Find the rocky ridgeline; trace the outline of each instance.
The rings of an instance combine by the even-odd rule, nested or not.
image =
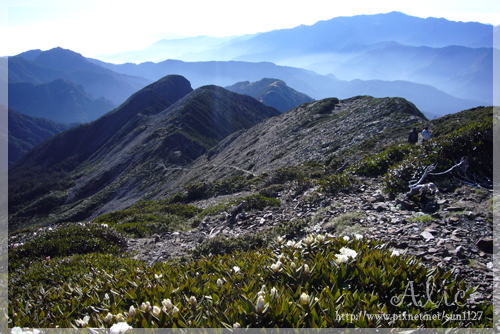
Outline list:
[[[215,216],[206,216],[197,228],[190,231],[167,233],[149,238],[128,240],[129,250],[133,252],[134,258],[144,260],[151,264],[169,259],[186,255],[198,245],[217,236],[235,237],[268,229],[288,221],[306,219],[310,222],[303,235],[320,233],[341,236],[359,232],[367,238],[379,240],[401,253],[416,256],[425,266],[442,268],[453,271],[453,279],[465,279],[468,286],[478,288],[475,295],[478,300],[493,300],[493,275],[498,273],[499,268],[493,268],[493,257],[492,194],[487,191],[464,187],[452,192],[439,192],[433,199],[432,205],[427,205],[428,212],[424,212],[402,197],[390,201],[381,191],[379,181],[366,178],[357,192],[334,196],[320,195],[313,203],[308,199],[315,189],[311,189],[299,197],[294,197],[291,190],[280,193],[281,207],[262,211],[246,212],[237,208],[230,212]],[[350,225],[339,231],[339,227],[334,220],[354,213]],[[214,198],[194,204],[201,207],[212,205],[222,198]],[[288,235],[284,238],[291,240],[293,236]]]

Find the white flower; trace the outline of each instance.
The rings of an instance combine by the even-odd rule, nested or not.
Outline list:
[[[134,307],[133,306],[132,304],[129,309],[129,317],[134,317],[136,313],[136,311]]]
[[[106,292],[104,298],[105,300],[109,300],[109,296]]]
[[[217,284],[218,288],[221,288],[223,286],[223,282],[220,278],[217,280]]]
[[[358,240],[362,240],[363,239],[363,235],[359,234],[354,234],[354,237]]]
[[[278,291],[274,286],[271,290],[270,294],[271,298],[275,298],[277,295]]]
[[[190,305],[194,308],[196,307],[197,303],[197,301],[195,296],[191,296],[189,300]]]
[[[128,330],[133,328],[125,322],[119,322],[115,324],[110,328],[110,333],[113,334],[117,334],[124,333]]]
[[[282,253],[278,256],[278,260],[281,261],[285,261],[286,259],[286,255]]]
[[[236,266],[234,266],[233,269],[234,272],[236,273],[240,271],[240,267]]]
[[[354,258],[356,257],[358,253],[355,251],[351,249],[346,247],[342,247],[340,250],[340,253],[343,255],[347,255],[349,257]]]
[[[291,240],[287,242],[286,246],[294,248],[301,248],[301,242],[296,242]]]
[[[261,291],[263,292],[267,292],[268,290],[267,286],[265,284],[261,287]]]
[[[106,224],[101,224],[102,227],[107,228],[108,228],[108,225]]]
[[[276,273],[279,272],[282,263],[279,261],[275,262],[277,263],[271,265],[271,269]]]
[[[153,308],[152,312],[154,316],[159,317],[161,313],[161,309],[157,306],[155,306],[157,305],[153,306]]]
[[[174,305],[171,311],[171,315],[176,315],[174,314],[178,313],[179,309],[175,306]]]
[[[145,302],[144,304],[144,301],[141,305],[141,310],[145,312],[149,312],[151,310],[151,306],[150,302]]]
[[[322,244],[326,239],[325,235],[318,234],[316,237],[316,242],[320,244]]]
[[[241,325],[237,322],[233,324],[233,328],[241,328]]]
[[[277,245],[281,245],[282,244],[284,240],[283,237],[279,236],[278,238],[277,236],[276,242],[279,244]]]
[[[257,313],[262,313],[263,310],[265,305],[265,302],[262,296],[259,296],[258,298],[256,307]]]
[[[349,241],[351,239],[347,236],[345,236],[343,238],[345,241]]]
[[[124,317],[122,313],[118,313],[115,317],[118,322],[123,322],[125,321]]]
[[[293,272],[294,271],[296,270],[296,266],[295,262],[291,262],[290,264],[290,268]]]
[[[314,241],[313,237],[310,235],[307,236],[307,237],[302,240],[304,244],[308,247],[310,247]]]
[[[154,276],[156,280],[160,280],[161,279],[163,275],[161,274],[157,275],[156,273]]]
[[[339,264],[343,263],[347,263],[349,259],[349,257],[347,255],[339,254],[334,255],[337,257],[336,262]]]
[[[308,296],[305,292],[301,294],[300,299],[301,303],[304,304],[309,304],[310,298],[309,294]]]
[[[164,299],[162,302],[163,308],[164,306],[166,310],[170,312],[174,306],[173,305],[170,299]]]
[[[105,317],[103,321],[106,323],[108,323],[112,321],[113,317],[113,315],[112,314],[108,312],[107,316]]]
[[[304,264],[303,268],[304,274],[308,276],[310,273],[310,269],[308,265],[306,264]]]
[[[80,319],[75,320],[76,324],[81,327],[83,327],[87,326],[90,319],[90,317],[89,316],[85,316],[84,318],[80,320]]]
[[[391,258],[393,256],[400,256],[400,255],[399,251],[395,250],[392,250],[391,254]]]

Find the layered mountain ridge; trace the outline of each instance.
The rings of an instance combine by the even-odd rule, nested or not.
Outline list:
[[[358,80],[409,81],[418,84],[430,85],[456,98],[479,101],[485,105],[492,105],[492,76],[495,53],[493,46],[493,32],[500,27],[474,22],[455,22],[431,17],[426,19],[410,16],[397,11],[384,14],[360,15],[349,17],[337,17],[310,25],[271,31],[244,38],[220,39],[218,45],[213,38],[212,43],[203,50],[195,40],[189,38],[155,43],[155,47],[130,53],[131,58],[127,59],[125,53],[120,54],[120,63],[127,61],[152,66],[150,55],[154,48],[154,61],[161,63],[171,58],[188,62],[226,61],[255,62],[272,62],[278,65],[307,69],[323,75],[332,74],[344,81]],[[317,99],[333,96],[342,97],[334,91],[318,96],[293,84],[290,79],[270,73],[257,78],[242,78],[237,81],[257,81],[264,77],[274,77],[285,81],[294,88]],[[362,92],[359,87],[357,92],[343,98],[366,94],[378,97],[395,96],[387,87],[384,95],[377,95],[371,92]],[[419,101],[404,95],[423,111],[440,115],[444,114],[424,108]],[[192,44],[192,53],[179,54],[176,48],[166,47],[174,43],[187,51]],[[130,64],[119,70],[120,64],[114,70],[125,73],[130,69]],[[112,55],[104,61],[115,61]],[[179,72],[175,72],[186,75],[194,80],[194,76]],[[133,72],[137,75],[146,75]]]
[[[264,105],[251,97],[237,94],[215,86],[206,86],[193,91],[188,81],[180,76],[167,76],[136,93],[118,108],[91,123],[82,125],[53,137],[35,148],[14,165],[8,177],[13,181],[9,192],[13,226],[19,226],[37,217],[42,220],[49,213],[53,219],[68,220],[84,219],[99,213],[106,212],[129,205],[152,191],[161,183],[169,183],[161,178],[161,170],[171,168],[175,170],[191,162],[211,148],[226,136],[236,131],[248,128],[268,117],[279,115],[279,111]],[[39,173],[36,181],[28,176]]]

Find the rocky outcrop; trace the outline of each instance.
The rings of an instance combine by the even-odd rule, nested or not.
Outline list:
[[[314,234],[351,235],[355,232],[363,235],[367,238],[379,240],[398,253],[416,256],[425,266],[442,268],[453,271],[454,278],[465,279],[468,286],[478,287],[475,297],[479,300],[492,300],[493,276],[500,271],[493,266],[493,258],[491,253],[493,236],[492,213],[488,205],[492,195],[489,191],[478,191],[465,187],[449,193],[441,192],[435,200],[440,206],[432,215],[424,213],[417,207],[403,206],[400,200],[389,200],[381,191],[380,182],[372,179],[363,179],[360,187],[356,192],[334,196],[321,195],[313,203],[307,199],[309,194],[318,190],[311,189],[300,197],[294,197],[293,192],[288,190],[278,193],[283,206],[262,211],[239,212],[232,223],[230,213],[216,216],[206,216],[198,226],[190,231],[167,233],[146,239],[130,239],[128,245],[130,250],[136,252],[134,257],[152,263],[189,254],[198,245],[217,236],[234,237],[252,234],[274,227],[283,222],[304,219],[310,222],[302,236],[309,233]],[[355,217],[347,228],[339,230],[334,220],[355,212]],[[201,208],[235,196],[247,195],[247,193],[210,199],[194,203]],[[300,236],[284,236],[285,238],[299,240]]]

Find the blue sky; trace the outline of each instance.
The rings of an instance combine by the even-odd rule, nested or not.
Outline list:
[[[398,11],[418,17],[442,17],[455,21],[474,21],[496,25],[500,24],[500,0],[433,0],[403,1],[399,0],[339,1],[311,0],[305,1],[260,0],[246,1],[224,0],[198,1],[172,1],[146,0],[136,1],[133,7],[122,1],[68,0],[64,1],[4,0],[0,6],[0,28],[1,56],[12,55],[31,49],[38,48],[44,50],[59,46],[73,50],[89,57],[94,57],[100,54],[110,54],[122,51],[142,49],[162,38],[172,36],[196,36],[200,35],[223,36],[248,34],[286,28],[291,28],[301,24],[310,25],[318,21],[340,16],[383,13]]]

